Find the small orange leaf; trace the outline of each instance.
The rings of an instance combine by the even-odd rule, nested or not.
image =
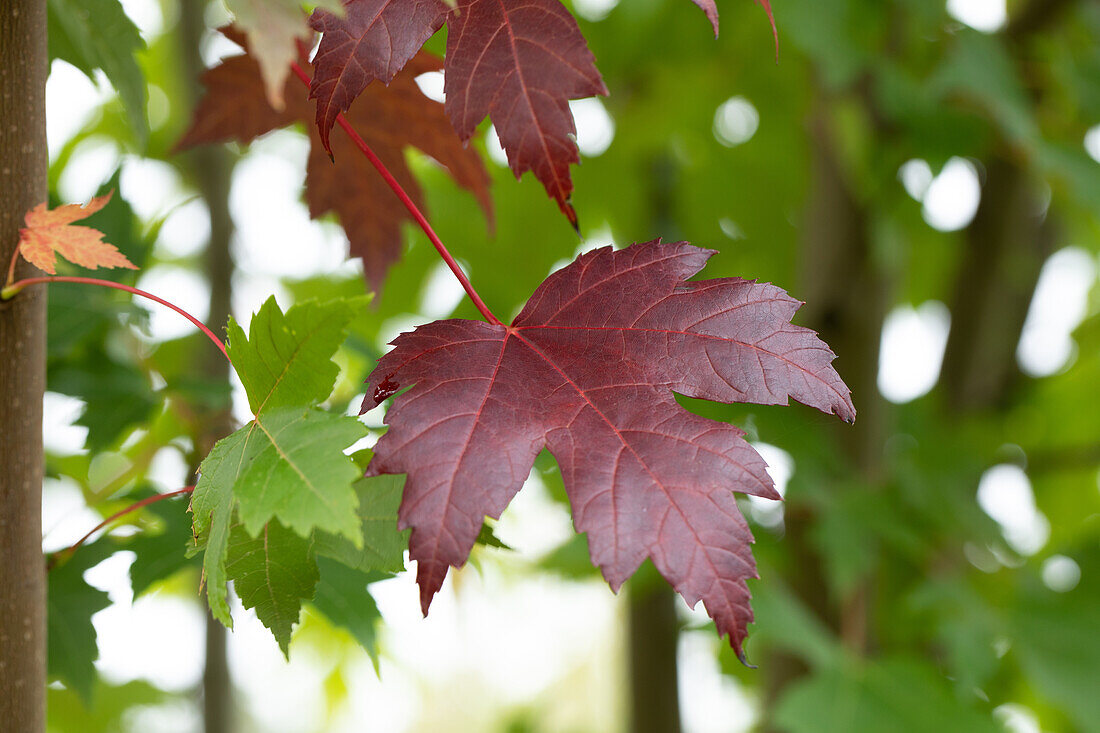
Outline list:
[[[40,204],[25,215],[26,228],[20,229],[19,251],[25,259],[48,274],[56,274],[56,254],[84,268],[95,269],[100,267],[138,269],[115,246],[102,241],[103,233],[90,227],[70,225],[75,221],[96,213],[106,205],[112,196],[113,191],[104,196],[94,198],[85,206],[74,204],[63,205],[53,210],[47,210],[45,203]]]

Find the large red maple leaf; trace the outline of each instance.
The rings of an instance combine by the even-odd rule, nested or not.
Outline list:
[[[587,533],[592,560],[616,591],[647,557],[691,606],[700,600],[739,654],[752,615],[746,579],[756,575],[750,532],[734,501],[734,492],[778,499],[762,459],[734,426],[699,417],[678,406],[672,393],[725,402],[785,404],[792,398],[850,421],[856,416],[847,388],[831,365],[834,355],[813,331],[789,323],[801,303],[773,285],[736,278],[690,281],[713,253],[682,242],[666,244],[657,241],[617,251],[606,248],[587,253],[543,282],[511,326],[464,320],[438,321],[399,336],[371,374],[365,410],[406,387],[385,415],[389,429],[376,446],[368,474],[405,473],[407,478],[399,516],[401,528],[412,528],[410,543],[425,613],[450,567],[464,564],[486,516],[498,517],[527,477],[537,453],[547,446],[559,463],[578,531]]]
[[[351,255],[363,259],[365,275],[374,289],[380,289],[389,267],[402,253],[402,223],[410,218],[405,209],[395,204],[392,192],[363,155],[342,134],[331,141],[337,154],[331,162],[312,127],[313,113],[304,89],[296,79],[288,80],[284,95],[286,106],[281,112],[272,108],[265,94],[257,62],[247,54],[228,58],[204,74],[202,81],[207,91],[195,111],[191,127],[177,145],[180,150],[202,143],[236,140],[245,144],[272,130],[301,122],[311,131],[311,151],[307,168],[306,198],[313,218],[335,211],[349,239]],[[414,77],[443,68],[440,58],[423,51],[412,59],[388,87],[377,84],[359,97],[347,114],[348,121],[371,147],[420,208],[424,208],[423,195],[405,160],[403,149],[411,144],[445,166],[457,183],[473,192],[492,223],[492,206],[489,194],[490,178],[475,150],[464,147],[454,134],[440,104],[422,95]],[[229,38],[248,50],[243,35],[231,27],[222,31]]]

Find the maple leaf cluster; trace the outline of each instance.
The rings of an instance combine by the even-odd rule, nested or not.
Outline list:
[[[488,174],[477,152],[462,145],[449,126],[442,106],[423,95],[415,81],[417,75],[440,69],[443,61],[428,52],[416,54],[388,86],[376,85],[359,97],[348,113],[349,120],[419,207],[424,209],[423,195],[403,156],[406,145],[415,147],[445,166],[455,181],[475,195],[490,222],[493,216]],[[312,217],[317,218],[334,211],[348,236],[351,255],[363,259],[365,276],[373,289],[380,290],[388,269],[402,254],[402,222],[409,220],[409,214],[395,203],[389,187],[346,137],[340,136],[323,148],[314,130],[307,168],[305,195]],[[285,81],[283,109],[276,109],[264,91],[261,68],[239,28],[227,27],[220,32],[249,52],[227,58],[202,76],[207,91],[195,111],[190,128],[176,146],[182,150],[201,144],[234,140],[245,144],[272,130],[299,123],[310,127],[314,112],[297,80]],[[335,151],[334,161],[327,156],[327,149]]]
[[[493,121],[515,176],[531,170],[575,228],[578,221],[571,202],[572,183],[569,166],[579,162],[575,126],[568,101],[609,93],[574,17],[558,0],[527,0],[523,3],[482,0],[321,0],[306,25],[295,0],[243,0],[226,1],[253,50],[267,101],[275,111],[293,105],[294,96],[284,89],[290,64],[297,58],[296,47],[309,42],[308,27],[321,33],[309,98],[317,100],[315,118],[322,146],[330,156],[338,155],[330,136],[338,114],[349,111],[354,101],[377,81],[388,85],[413,60],[426,41],[446,24],[448,28],[445,69],[446,114],[462,142],[467,142],[486,115]],[[718,13],[715,0],[692,0],[704,12],[718,36]],[[775,35],[775,25],[769,0],[756,0],[766,11]]]
[[[342,15],[320,7],[313,14],[309,24],[322,34],[310,96],[317,100],[316,122],[326,149],[336,117],[376,80],[389,83],[431,35],[445,24],[448,28],[445,68],[445,110],[461,140],[468,141],[487,114],[494,124],[515,176],[531,170],[575,228],[578,221],[571,202],[572,182],[568,166],[579,161],[575,124],[567,102],[571,100],[609,94],[574,16],[557,0],[527,0],[522,3],[507,3],[502,0],[457,0],[451,8],[441,0],[344,0]],[[693,0],[707,15],[717,36],[718,16],[715,0]],[[758,0],[766,11],[775,31],[769,0]]]
[[[546,447],[558,460],[577,530],[587,535],[592,560],[616,591],[647,557],[691,606],[700,601],[739,655],[752,617],[747,579],[756,577],[751,535],[734,493],[779,499],[763,460],[736,426],[704,419],[679,407],[674,394],[729,403],[787,404],[791,398],[851,422],[855,415],[849,391],[831,365],[834,355],[813,331],[790,324],[801,303],[773,285],[737,278],[691,281],[714,252],[659,240],[621,250],[597,249],[545,279],[513,323],[455,320],[437,321],[399,336],[371,374],[363,411],[394,397],[363,482],[406,474],[400,507],[389,533],[407,530],[425,614],[451,567],[463,566],[483,530],[484,517],[498,518],[526,479],[537,454]],[[223,61],[203,76],[207,92],[180,147],[233,139],[245,143],[275,128],[302,122],[312,130],[306,196],[313,217],[334,211],[375,290],[401,252],[401,224],[407,216],[347,138],[330,134],[342,113],[418,206],[423,197],[403,158],[403,147],[412,145],[444,165],[458,183],[473,192],[491,220],[487,172],[466,144],[487,114],[493,120],[516,177],[530,169],[576,227],[569,166],[579,161],[569,100],[608,93],[574,17],[556,0],[456,0],[343,0],[339,13],[332,2],[314,11],[309,25],[321,34],[309,96],[286,87],[273,96],[263,48],[251,51],[255,30],[222,29],[247,52]],[[239,578],[284,647],[300,603],[317,579],[312,552],[340,542],[345,563],[353,568],[367,534],[357,517],[356,468],[342,452],[362,432],[357,424],[317,409],[332,386],[330,355],[351,315],[345,310],[326,328],[317,310],[289,310],[300,324],[256,332],[257,324],[283,322],[273,305],[258,314],[250,336],[231,326],[229,353],[251,398],[255,421],[217,445],[206,460],[192,504],[215,616],[228,621],[224,582],[266,550],[269,531],[296,537],[296,563],[311,570],[300,588],[289,577],[277,599]],[[416,76],[443,69],[446,100],[442,106],[419,92]],[[444,61],[420,49],[443,24],[449,27]],[[319,332],[326,348],[301,358],[289,342],[307,346]],[[695,0],[718,32],[715,0]],[[286,376],[292,366],[304,384]]]

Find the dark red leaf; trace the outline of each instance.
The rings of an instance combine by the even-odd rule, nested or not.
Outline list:
[[[676,403],[673,393],[727,402],[786,404],[790,397],[851,422],[855,414],[847,389],[831,365],[834,355],[811,330],[789,324],[800,303],[775,286],[734,278],[688,282],[713,253],[685,244],[652,242],[617,251],[606,248],[589,253],[545,280],[510,327],[460,320],[439,321],[399,336],[370,377],[366,408],[405,387],[385,416],[390,430],[378,441],[369,474],[407,473],[400,518],[402,528],[412,528],[410,551],[416,561],[424,613],[450,567],[464,564],[486,514],[497,518],[527,477],[537,453],[547,446],[559,463],[578,531],[587,532],[592,559],[616,591],[647,557],[692,606],[701,599],[722,633],[739,652],[752,616],[745,579],[756,576],[749,530],[736,505],[733,491],[778,499],[762,460],[736,427],[690,414]]]
[[[574,122],[567,101],[608,93],[574,17],[556,0],[527,0],[521,3],[507,3],[502,0],[460,0],[448,18],[445,87],[447,113],[463,141],[469,139],[487,113],[495,125],[515,176],[531,169],[573,224],[577,221],[570,202],[572,187],[568,165],[578,162]]]
[[[309,97],[317,99],[316,122],[324,148],[331,154],[330,135],[338,113],[347,111],[355,99],[377,78],[387,85],[444,22],[448,9],[441,0],[342,0],[345,7],[344,18],[324,9],[316,9],[310,19],[311,28],[323,34],[314,61],[315,72]]]
[[[281,113],[271,107],[264,93],[258,65],[249,55],[227,58],[201,78],[208,91],[196,109],[192,125],[176,147],[183,149],[204,143],[235,140],[245,143],[272,130],[302,121],[311,135],[311,152],[307,169],[306,196],[313,218],[332,211],[337,214],[349,239],[351,254],[363,259],[365,275],[375,289],[379,289],[390,265],[400,257],[402,249],[401,224],[411,218],[370,164],[342,133],[331,141],[338,154],[334,163],[327,157],[312,124],[313,112],[305,90],[295,78],[288,81],[284,92],[286,107]],[[350,123],[378,155],[420,208],[424,206],[420,190],[404,159],[404,146],[413,145],[446,167],[457,183],[473,192],[492,223],[492,206],[489,194],[489,176],[476,152],[463,146],[451,128],[441,105],[423,96],[414,80],[417,75],[442,68],[441,59],[423,52],[412,59],[388,87],[377,85],[361,95],[347,114]],[[243,37],[231,28],[223,31],[230,39],[243,44]]]

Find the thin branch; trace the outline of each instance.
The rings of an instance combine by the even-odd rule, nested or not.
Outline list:
[[[64,282],[96,285],[120,290],[149,299],[171,309],[186,318],[209,338],[218,348],[228,361],[230,360],[224,343],[204,324],[185,310],[151,293],[132,287],[111,281],[92,278],[64,276],[45,276],[25,279],[14,283],[0,290],[0,301],[9,300],[25,287],[36,284],[43,283]]]
[[[337,115],[336,121],[348,135],[353,142],[367,158],[380,174],[427,236],[459,282],[476,307],[489,322],[498,325],[504,325],[492,312],[477,293],[461,268],[446,248],[426,218],[395,178],[362,138],[351,126],[342,113]],[[291,67],[296,76],[308,87],[312,81],[299,64],[293,62]]]
[[[87,541],[94,534],[116,520],[143,507],[159,501],[184,494],[191,494],[194,490],[195,486],[188,486],[175,491],[163,494],[156,494],[139,501],[117,512],[104,520],[75,543],[69,547],[55,553],[51,557],[47,565],[47,571],[52,570],[60,559],[69,557]]]

